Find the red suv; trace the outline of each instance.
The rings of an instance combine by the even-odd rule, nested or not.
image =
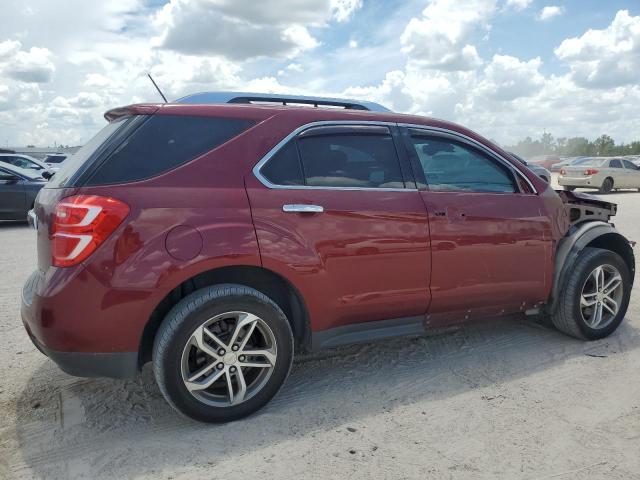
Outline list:
[[[582,339],[599,339],[615,331],[626,313],[634,276],[634,254],[628,241],[609,222],[616,205],[576,193],[557,193],[503,149],[463,127],[443,121],[388,112],[376,105],[323,99],[229,96],[226,104],[211,104],[221,98],[202,94],[171,104],[130,106],[106,112],[108,124],[76,154],[68,159],[38,196],[31,218],[38,230],[38,267],[23,287],[22,322],[36,346],[71,375],[129,377],[151,360],[160,391],[177,410],[195,419],[214,422],[236,419],[256,411],[273,397],[289,374],[294,352],[421,332],[501,314],[547,314],[559,330]]]

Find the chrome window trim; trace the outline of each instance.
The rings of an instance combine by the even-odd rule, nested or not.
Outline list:
[[[349,191],[368,191],[391,192],[416,192],[417,188],[389,188],[367,187],[342,187],[298,185],[280,185],[274,184],[264,177],[260,171],[265,164],[289,141],[300,133],[308,129],[321,126],[360,125],[366,126],[369,125],[393,127],[398,124],[394,122],[372,121],[340,120],[342,121],[321,121],[311,122],[301,126],[294,130],[267,152],[254,167],[252,171],[255,177],[266,187],[272,189],[299,190],[326,190]]]
[[[484,153],[495,159],[504,165],[528,184],[534,194],[538,194],[539,192],[528,178],[507,159],[490,149],[480,142],[464,134],[443,128],[416,124],[404,123],[398,123],[397,126],[402,127],[421,130],[424,130],[426,134],[434,134],[455,139],[480,149]],[[521,191],[513,193],[527,193]],[[470,193],[479,193],[477,192],[467,192]]]
[[[260,171],[265,164],[288,142],[294,137],[305,130],[319,126],[360,125],[374,125],[391,127],[395,126],[423,130],[428,134],[435,134],[452,138],[475,147],[500,162],[525,181],[535,195],[539,193],[531,181],[508,160],[476,140],[458,132],[443,128],[417,124],[380,121],[336,120],[327,120],[307,123],[295,129],[273,147],[257,163],[252,170],[255,177],[267,188],[274,189],[303,190],[303,189],[318,190],[373,191],[406,192],[414,192],[419,190],[415,188],[404,188],[348,187],[311,186],[303,185],[280,185],[274,184],[264,177]]]

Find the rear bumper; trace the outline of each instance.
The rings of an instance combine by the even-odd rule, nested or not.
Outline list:
[[[95,305],[96,300],[82,294],[82,288],[77,280],[70,279],[62,280],[51,272],[43,273],[37,269],[28,279],[22,290],[21,316],[25,328],[34,345],[43,353],[54,361],[65,372],[75,376],[126,378],[135,376],[139,370],[139,358],[137,349],[118,344],[128,339],[137,346],[140,334],[121,329],[113,328],[113,322],[108,322],[109,317],[101,318],[94,308],[93,312],[83,304],[82,299],[87,300],[87,305]],[[75,291],[76,295],[66,295]]]
[[[582,178],[578,177],[568,177],[562,176],[558,178],[558,184],[564,186],[568,186],[590,188],[600,188],[602,182],[597,180],[592,177],[586,177]]]
[[[56,363],[60,369],[70,375],[81,377],[99,377],[122,378],[130,378],[136,376],[138,372],[138,352],[95,353],[77,352],[60,352],[49,349],[40,343],[31,335],[29,335],[36,348]]]

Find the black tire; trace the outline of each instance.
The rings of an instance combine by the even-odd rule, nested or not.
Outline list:
[[[603,182],[599,190],[600,193],[609,193],[613,190],[614,182],[612,178],[608,177],[603,181]]]
[[[588,247],[581,252],[566,283],[562,288],[558,300],[558,304],[555,312],[551,317],[551,321],[556,328],[566,334],[584,340],[595,340],[603,338],[615,331],[622,321],[628,307],[632,284],[630,272],[624,260],[616,253],[608,250]],[[580,301],[583,287],[589,276],[598,265],[610,265],[616,268],[622,277],[622,299],[618,312],[608,324],[601,328],[591,328],[584,319],[580,307]]]
[[[566,186],[564,187],[565,191],[569,191],[571,192],[575,190],[577,188],[575,187],[570,186]]]
[[[197,290],[180,301],[171,309],[160,326],[155,338],[153,352],[153,368],[158,386],[168,403],[181,413],[195,420],[214,423],[226,422],[242,418],[253,413],[270,401],[283,385],[290,371],[294,349],[293,336],[290,325],[284,313],[273,301],[259,291],[245,286],[233,284],[221,284]],[[267,324],[274,336],[277,344],[277,356],[271,375],[259,391],[245,401],[236,405],[226,406],[212,406],[201,401],[191,394],[183,382],[181,367],[182,352],[193,332],[206,321],[214,316],[233,311],[241,311],[251,313],[259,317]]]

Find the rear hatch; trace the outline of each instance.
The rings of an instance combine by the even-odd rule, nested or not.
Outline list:
[[[39,192],[34,205],[34,212],[36,216],[38,264],[39,270],[46,271],[51,265],[51,222],[56,206],[61,199],[75,194],[78,189],[78,182],[100,158],[106,155],[140,124],[143,115],[136,115],[131,112],[122,111],[122,116],[110,118],[111,121],[80,149],[66,160],[44,188]],[[149,112],[153,113],[157,108]]]

